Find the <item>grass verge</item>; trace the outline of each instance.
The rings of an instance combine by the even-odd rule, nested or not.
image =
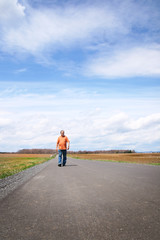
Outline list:
[[[128,154],[69,154],[69,156],[77,159],[90,160],[102,161],[109,162],[129,163],[144,164],[156,165],[160,165],[160,153],[132,153]]]
[[[56,155],[51,156],[50,154],[0,154],[0,179],[4,178],[22,171],[26,169],[34,166],[45,162],[55,157]]]

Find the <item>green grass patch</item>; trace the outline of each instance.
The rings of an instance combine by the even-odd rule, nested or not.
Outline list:
[[[0,179],[13,175],[24,170],[39,164],[43,163],[52,159],[55,158],[56,155],[51,156],[48,154],[0,154]]]

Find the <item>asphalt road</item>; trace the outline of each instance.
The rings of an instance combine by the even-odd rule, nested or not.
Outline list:
[[[102,162],[85,160],[80,160],[68,158],[67,166],[61,168],[57,166],[57,158],[52,160],[49,165],[40,172],[11,193],[0,202],[0,240],[60,240],[104,240],[160,240],[160,166],[155,166],[120,163]]]

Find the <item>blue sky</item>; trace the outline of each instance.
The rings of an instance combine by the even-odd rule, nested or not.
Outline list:
[[[71,142],[71,150],[132,149],[139,151],[160,151],[160,145],[160,23],[160,2],[148,0],[143,1],[129,0],[78,1],[34,0],[0,0],[0,7],[0,129],[0,151],[16,151],[23,148],[55,148],[56,141],[60,130],[64,129]]]

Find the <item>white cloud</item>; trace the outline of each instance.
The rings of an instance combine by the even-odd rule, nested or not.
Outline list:
[[[98,76],[106,78],[126,77],[145,76],[159,76],[160,74],[160,47],[159,45],[157,46],[151,46],[138,48],[134,48],[114,53],[112,56],[105,55],[104,53],[89,62],[86,71],[87,74],[93,76]]]
[[[0,23],[3,24],[12,24],[16,22],[17,24],[20,19],[21,18],[25,16],[24,9],[25,11],[25,7],[16,0],[1,0],[0,3]]]
[[[77,7],[68,5],[64,8],[55,7],[52,9],[30,9],[29,14],[25,14],[21,23],[17,22],[17,27],[11,25],[3,35],[3,43],[7,47],[8,51],[24,51],[31,54],[36,55],[45,49],[46,51],[50,46],[53,50],[63,46],[64,47],[72,46],[72,44],[78,44],[82,42],[87,42],[93,37],[97,38],[97,34],[105,29],[112,32],[119,29],[119,24],[113,12],[106,8],[104,9],[100,7],[81,5]],[[14,5],[9,8],[12,10],[14,16],[15,10],[16,5],[17,7],[17,13],[21,5],[19,4],[15,5],[16,1],[14,1]],[[8,9],[4,8],[4,13]],[[5,1],[9,4],[8,0]],[[5,20],[4,23],[5,26]]]
[[[100,4],[97,2],[92,5],[90,1],[75,4],[71,1],[67,2],[60,6],[55,4],[49,7],[42,5],[38,8],[34,8],[26,4],[27,1],[23,1],[23,4],[18,2],[18,0],[1,0],[0,7],[1,14],[0,21],[1,38],[0,39],[0,48],[3,52],[7,52],[9,55],[20,56],[27,54],[35,57],[36,61],[41,64],[52,64],[61,71],[66,71],[66,75],[73,71],[82,72],[85,70],[77,66],[84,66],[83,59],[89,58],[85,62],[87,75],[113,78],[135,76],[141,76],[160,75],[160,47],[155,45],[158,41],[159,37],[159,25],[160,15],[155,3],[145,2],[147,3],[129,0],[112,2],[108,1],[104,1]],[[57,51],[64,51],[67,61],[60,57],[56,58]],[[69,51],[73,50],[78,53],[75,61],[75,55]],[[83,57],[79,58],[79,49]]]
[[[136,130],[141,129],[153,127],[157,125],[159,125],[160,127],[160,114],[153,114],[151,115],[150,115],[146,117],[139,118],[138,120],[134,121],[130,121],[128,124],[128,128],[132,130]]]
[[[52,95],[36,93],[37,94],[21,91],[17,92],[15,88],[16,94],[12,92],[0,99],[1,112],[0,119],[0,124],[1,130],[0,134],[1,144],[1,151],[10,151],[17,150],[21,148],[32,148],[36,147],[55,148],[56,140],[61,129],[65,129],[68,136],[71,141],[71,150],[88,149],[92,150],[99,149],[106,149],[129,148],[137,150],[157,150],[156,142],[160,141],[160,113],[157,113],[157,105],[159,105],[159,100],[129,99],[111,99],[104,95],[99,96],[95,93],[76,89],[66,89],[57,91]]]
[[[9,125],[11,123],[11,119],[10,119],[6,117],[4,118],[5,117],[0,117],[0,127],[3,127]]]
[[[27,69],[26,68],[23,68],[15,70],[15,73],[22,73],[27,71]]]
[[[12,121],[8,122],[7,128],[2,123],[1,128],[1,134],[0,134],[3,150],[9,149],[7,150],[19,149],[25,147],[31,148],[38,147],[55,148],[56,140],[59,134],[60,129],[65,129],[67,134],[71,141],[71,150],[86,149],[94,150],[97,149],[123,148],[127,148],[133,146],[140,151],[139,144],[146,150],[157,150],[153,148],[155,141],[160,141],[160,114],[152,116],[146,116],[146,118],[150,118],[150,122],[149,126],[143,124],[137,128],[137,122],[141,121],[141,119],[134,119],[125,113],[123,118],[112,114],[110,118],[102,118],[101,113],[98,118],[95,111],[95,116],[90,117],[89,114],[82,117],[78,116],[75,118],[66,119],[59,115],[56,118],[56,114],[52,113],[46,115],[42,113],[37,114],[31,113],[12,116]],[[150,149],[146,149],[146,144],[150,145]],[[155,118],[159,119],[155,122]],[[111,120],[116,119],[116,122]],[[145,117],[143,119],[145,123]]]
[[[2,4],[0,5],[0,9],[3,13],[3,21],[1,24],[5,27],[7,20],[13,17],[14,21],[10,21],[10,25],[2,33],[3,44],[7,47],[8,51],[17,52],[15,51],[27,52],[30,54],[36,55],[44,50],[50,49],[51,50],[59,49],[62,47],[73,47],[73,45],[84,43],[85,45],[93,43],[97,45],[107,42],[109,44],[116,41],[117,42],[121,41],[121,34],[125,36],[131,32],[132,32],[132,27],[134,27],[141,23],[143,27],[148,25],[150,21],[149,21],[153,13],[148,14],[148,8],[142,5],[140,10],[138,3],[136,4],[132,1],[124,1],[123,3],[111,4],[107,2],[100,5],[96,4],[82,3],[80,4],[74,5],[69,2],[60,7],[55,5],[51,8],[43,7],[35,9],[28,5],[24,6],[17,1],[19,0],[2,0]],[[22,20],[18,20],[20,16]],[[156,21],[154,18],[154,26]]]

